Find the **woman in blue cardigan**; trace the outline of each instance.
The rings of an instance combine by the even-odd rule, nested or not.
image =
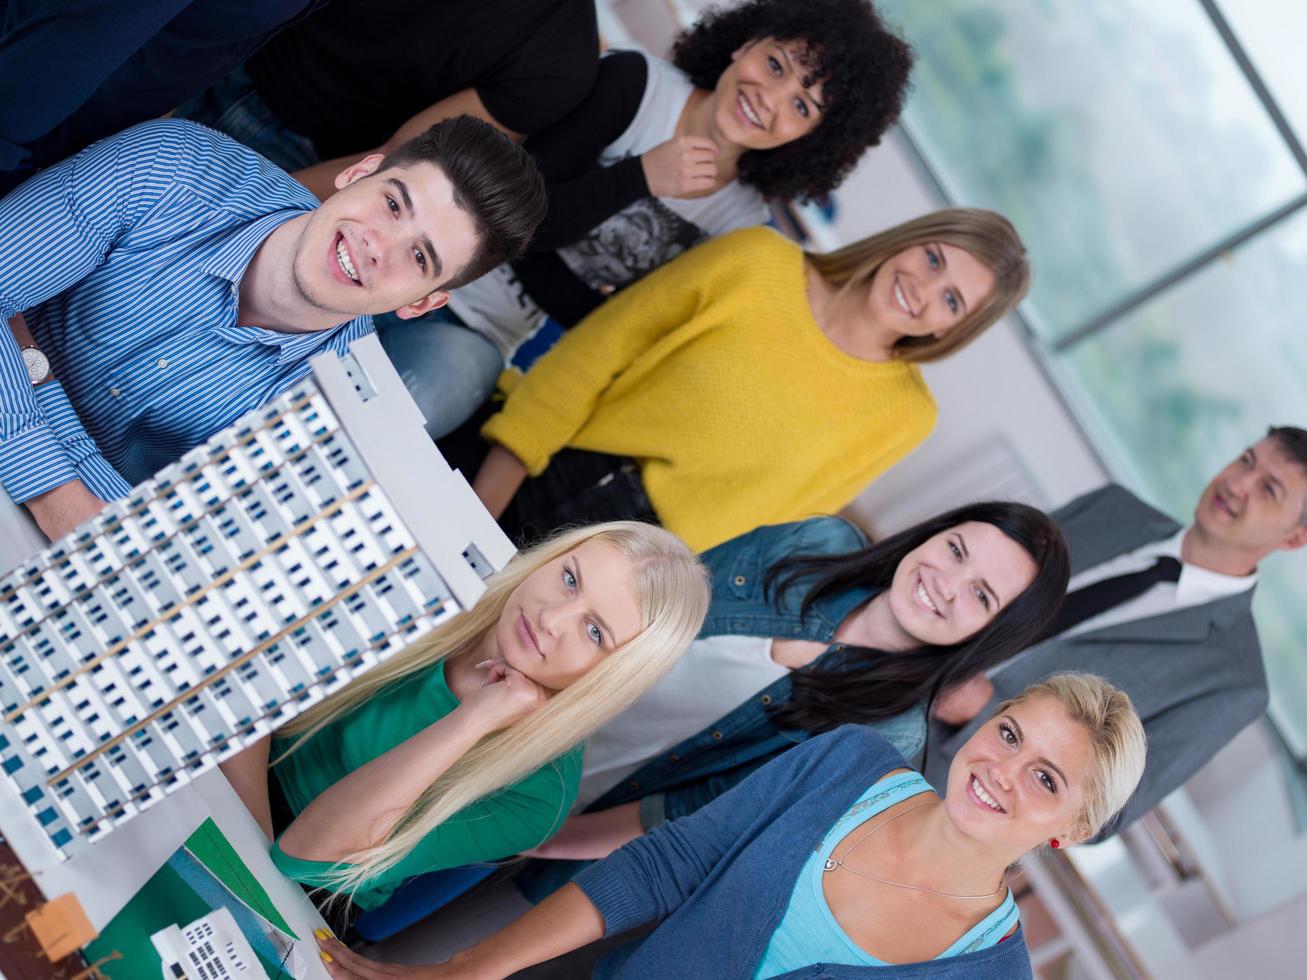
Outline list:
[[[584,872],[521,919],[443,965],[405,969],[372,965],[333,941],[323,942],[334,977],[409,976],[446,980],[501,978],[599,939],[657,920],[660,925],[644,939],[616,950],[599,963],[596,978],[712,977],[716,980],[929,977],[995,980],[1032,975],[1005,873],[1026,851],[1046,843],[1054,848],[1088,840],[1128,799],[1142,775],[1146,753],[1145,732],[1127,696],[1093,674],[1055,674],[1008,702],[955,754],[942,798],[878,734],[862,726],[848,726],[810,740],[768,764],[700,811],[638,839]]]
[[[989,668],[1036,641],[1055,616],[1067,583],[1069,563],[1062,535],[1045,513],[1024,504],[986,501],[955,509],[871,545],[856,527],[834,516],[760,528],[714,548],[702,555],[712,577],[712,603],[702,631],[678,666],[636,703],[587,740],[578,811],[557,836],[531,853],[556,860],[532,865],[518,877],[518,886],[536,902],[567,880],[578,868],[571,860],[603,857],[640,833],[697,810],[775,756],[813,735],[851,723],[873,726],[908,760],[919,754],[925,737],[927,703],[937,690]]]

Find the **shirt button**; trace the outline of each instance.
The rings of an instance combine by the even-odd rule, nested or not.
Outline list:
[[[680,759],[679,755],[675,754],[671,754],[669,757],[669,761],[674,764],[679,763]]]
[[[761,703],[765,706],[770,705],[772,701],[772,697],[768,694],[764,694],[761,698]]]
[[[711,733],[711,737],[715,740],[720,740],[724,738],[723,732],[716,730]]]
[[[743,586],[746,582],[746,577],[742,575],[738,575],[734,577],[733,581],[736,586]]]
[[[109,393],[112,397],[116,398],[120,397],[121,393],[120,389],[116,387],[112,387],[109,389]]]
[[[169,361],[165,358],[159,358],[157,362],[157,367],[160,369],[167,369]]]

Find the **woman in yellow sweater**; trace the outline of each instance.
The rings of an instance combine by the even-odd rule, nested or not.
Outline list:
[[[477,493],[510,532],[530,537],[569,523],[627,517],[657,520],[699,551],[757,527],[837,510],[930,434],[937,408],[917,366],[959,350],[1015,306],[1027,291],[1030,276],[1022,241],[1006,218],[983,210],[955,209],[928,214],[829,254],[810,254],[769,228],[746,228],[698,246],[613,297],[580,323],[531,369],[480,432],[492,445],[473,483]]]

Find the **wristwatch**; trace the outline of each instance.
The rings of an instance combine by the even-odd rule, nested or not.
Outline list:
[[[50,363],[48,357],[38,348],[34,346],[26,346],[21,349],[21,355],[31,382],[34,386],[46,379],[50,374]]]

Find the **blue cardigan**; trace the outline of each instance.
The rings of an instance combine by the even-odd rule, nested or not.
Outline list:
[[[784,912],[803,864],[835,822],[870,784],[905,762],[885,739],[864,726],[848,726],[813,738],[774,759],[707,806],[629,843],[606,859],[584,869],[574,880],[603,915],[607,936],[661,919],[660,926],[643,940],[616,949],[600,962],[594,977],[633,980],[655,977],[710,977],[714,980],[750,980]],[[1031,980],[1031,971],[1022,931],[988,949],[942,960],[878,967],[819,964],[785,974],[786,980],[819,976],[824,980],[887,980],[898,977],[968,980]]]

